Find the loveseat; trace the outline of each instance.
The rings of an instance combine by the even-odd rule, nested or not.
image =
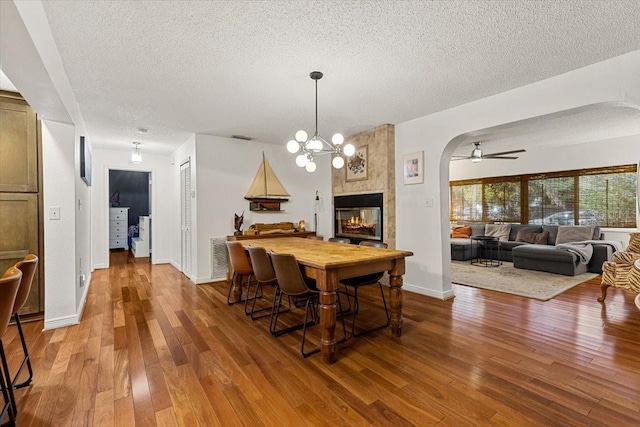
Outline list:
[[[585,234],[588,227],[575,227],[551,225],[511,224],[501,224],[502,228],[508,228],[508,239],[504,233],[500,241],[500,261],[513,262],[515,268],[519,268],[542,271],[572,276],[586,272],[602,274],[602,263],[612,260],[615,247],[605,242],[592,244],[593,253],[588,263],[584,264],[580,262],[580,256],[573,252],[557,248],[556,243],[559,227],[563,227],[563,237],[573,231],[579,231]],[[452,260],[466,261],[479,256],[484,256],[482,245],[471,244],[471,239],[464,237],[451,237],[451,256]],[[487,235],[487,223],[469,223],[463,225],[470,228],[470,236],[482,236]],[[583,238],[579,241],[592,240],[601,240],[601,231],[597,228],[593,228],[589,235],[590,239]],[[491,223],[489,227],[498,228]]]

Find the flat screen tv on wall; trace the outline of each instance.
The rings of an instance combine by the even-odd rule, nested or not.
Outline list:
[[[79,147],[80,151],[80,175],[83,180],[87,186],[91,186],[91,162],[92,164],[91,154],[89,146],[85,141],[85,137],[80,135],[80,143]]]

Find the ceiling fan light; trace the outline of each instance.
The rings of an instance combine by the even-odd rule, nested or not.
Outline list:
[[[477,163],[481,161],[483,159],[480,157],[473,157],[471,160],[472,162]]]

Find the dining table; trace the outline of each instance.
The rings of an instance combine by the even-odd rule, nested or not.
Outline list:
[[[262,247],[271,252],[293,254],[305,276],[314,279],[319,292],[319,308],[321,335],[319,344],[324,363],[333,363],[336,359],[336,341],[335,332],[337,316],[336,304],[338,287],[341,280],[380,272],[387,272],[389,276],[390,330],[393,336],[399,337],[402,333],[402,287],[405,270],[405,258],[414,254],[409,251],[379,248],[292,237],[274,239],[250,239],[240,241],[244,247],[255,246]],[[240,300],[242,288],[234,287],[233,294],[236,301]]]

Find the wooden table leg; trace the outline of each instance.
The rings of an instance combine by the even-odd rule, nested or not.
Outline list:
[[[242,299],[242,282],[243,276],[238,274],[237,274],[233,276],[235,279],[232,284],[233,288],[232,289],[232,300],[235,304],[235,302],[240,302]]]
[[[404,259],[398,259],[395,266],[389,273],[389,279],[390,287],[389,291],[390,309],[390,327],[392,335],[396,337],[400,337],[402,333],[403,322],[402,313],[402,306],[403,302],[402,295],[403,275],[405,271]]]
[[[321,270],[317,270],[316,279],[316,285],[320,291],[319,300],[319,309],[321,333],[320,347],[324,362],[330,364],[336,361],[336,341],[335,337],[336,317],[336,292],[338,281],[336,274],[330,271]]]

